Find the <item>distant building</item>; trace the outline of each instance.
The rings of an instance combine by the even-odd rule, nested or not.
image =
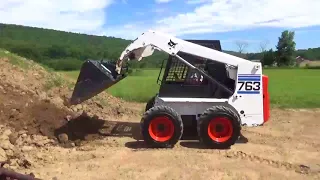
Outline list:
[[[305,66],[305,65],[310,63],[313,62],[300,56],[298,56],[295,58],[297,60],[295,62],[297,66]]]

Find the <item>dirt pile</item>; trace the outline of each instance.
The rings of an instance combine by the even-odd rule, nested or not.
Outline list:
[[[25,92],[22,90],[9,84],[3,84],[1,81],[0,86],[0,100],[1,102],[0,107],[1,111],[0,118],[0,123],[10,127],[16,131],[20,131],[24,130],[31,134],[39,134],[47,136],[52,138],[54,136],[53,131],[54,129],[58,128],[66,122],[65,117],[71,114],[71,112],[63,109],[59,109],[48,101],[38,99],[29,92]]]
[[[21,59],[18,61],[24,65],[13,65],[10,59],[6,58],[2,58],[0,61],[1,70],[0,68],[1,88],[3,98],[16,100],[16,107],[19,104],[28,108],[34,108],[33,114],[37,114],[37,116],[42,116],[37,112],[42,112],[46,111],[43,116],[49,116],[50,113],[60,118],[59,114],[65,115],[69,114],[74,117],[84,113],[88,114],[90,116],[97,116],[103,119],[108,119],[112,117],[116,117],[126,115],[136,115],[142,112],[134,103],[128,103],[117,98],[111,96],[106,93],[102,93],[92,99],[80,104],[73,106],[68,106],[67,102],[71,96],[72,91],[74,86],[74,82],[64,77],[60,74],[49,71],[43,67],[31,61]],[[54,105],[61,110],[58,110],[53,108],[50,104]],[[26,107],[31,103],[30,101],[34,102],[32,107]],[[4,104],[8,104],[6,99],[3,99]],[[45,117],[51,119],[55,117]],[[54,123],[54,119],[49,123]],[[61,113],[55,112],[56,111],[61,111]]]
[[[20,59],[18,64],[13,63],[11,59],[3,58],[0,62],[1,67],[0,72],[0,161],[8,161],[9,166],[15,168],[22,167],[26,168],[30,162],[24,156],[28,150],[38,147],[43,147],[49,145],[61,144],[71,146],[75,146],[80,144],[81,140],[89,140],[93,138],[98,138],[102,135],[106,135],[111,131],[108,119],[121,118],[123,116],[132,116],[139,115],[140,111],[136,106],[113,97],[105,93],[103,93],[81,104],[73,106],[68,106],[67,102],[72,92],[74,83],[61,75],[50,71],[35,63],[24,59]]]
[[[66,110],[76,112],[81,114],[84,111],[89,114],[93,114],[104,117],[112,116],[111,117],[120,115],[126,112],[126,114],[133,114],[138,113],[134,103],[129,103],[114,97],[104,92],[89,100],[81,104],[74,106],[66,106],[66,103],[71,96],[75,81],[69,79],[60,74],[51,71],[30,60],[20,59],[19,61],[20,65],[13,65],[10,59],[6,58],[2,58],[0,61],[0,77],[3,84],[9,84],[15,89],[21,89],[22,96],[28,91],[31,95],[35,95],[38,99],[48,101],[54,104],[58,107]]]

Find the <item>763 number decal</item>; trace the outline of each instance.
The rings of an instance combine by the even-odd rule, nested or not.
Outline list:
[[[239,94],[259,94],[261,89],[261,76],[259,75],[238,75],[238,80],[239,88],[237,92]]]

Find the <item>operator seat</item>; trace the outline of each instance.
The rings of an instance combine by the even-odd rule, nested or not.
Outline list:
[[[234,81],[228,77],[227,71],[224,63],[217,62],[213,61],[207,61],[204,69],[210,76],[220,83],[226,86],[231,90],[235,89],[234,88]],[[227,92],[221,88],[216,84],[210,83],[213,91],[213,96],[216,98],[229,98]]]

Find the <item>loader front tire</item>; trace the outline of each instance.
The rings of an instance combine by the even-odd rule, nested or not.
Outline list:
[[[146,104],[145,111],[147,111],[153,107],[155,103],[155,97],[157,96],[152,96],[154,97],[150,98]]]
[[[238,114],[231,108],[226,105],[218,105],[212,107],[208,109],[199,117],[197,125],[197,129],[199,138],[201,143],[202,143],[209,148],[220,149],[226,149],[235,144],[238,139],[240,135],[241,127],[240,118]]]
[[[148,147],[157,148],[173,148],[180,139],[183,133],[183,123],[180,115],[173,109],[169,107],[165,106],[155,106],[146,111],[143,117],[142,117],[140,125],[141,129],[141,134],[145,142]]]

